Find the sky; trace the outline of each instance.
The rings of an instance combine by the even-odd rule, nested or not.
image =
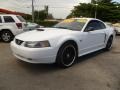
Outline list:
[[[47,5],[49,6],[49,13],[52,13],[55,18],[66,18],[66,16],[68,16],[73,8],[80,3],[88,3],[92,0],[34,0],[35,9],[37,10],[41,10],[44,9],[44,6]],[[31,14],[31,0],[0,0],[0,8],[4,8],[10,10],[21,12]],[[120,2],[120,0],[113,0],[119,2]]]

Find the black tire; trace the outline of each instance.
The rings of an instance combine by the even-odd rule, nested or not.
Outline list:
[[[7,43],[13,40],[14,36],[10,31],[6,30],[5,30],[1,32],[1,37],[2,41]]]
[[[112,47],[113,40],[113,36],[110,36],[108,40],[106,45],[105,50],[109,51]]]
[[[56,62],[59,66],[63,68],[67,68],[73,65],[77,57],[77,49],[75,45],[70,43],[71,42],[66,42],[68,43],[63,44],[59,50],[57,55]]]

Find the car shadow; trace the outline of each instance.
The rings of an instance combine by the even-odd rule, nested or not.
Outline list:
[[[3,42],[0,37],[0,43],[4,43]]]
[[[109,51],[106,51],[102,49],[102,50],[97,51],[86,55],[80,57],[76,60],[75,64],[77,64],[83,62],[87,60],[91,60],[91,58],[96,57]]]
[[[32,73],[37,73],[37,74],[42,72],[43,73],[54,72],[59,70],[63,70],[59,68],[61,67],[59,67],[55,64],[34,64],[28,63],[23,61],[17,60],[17,62],[19,65],[21,67]]]
[[[116,36],[120,36],[120,34],[116,34]]]
[[[18,60],[17,61],[17,62],[20,66],[28,71],[29,71],[33,73],[37,73],[37,74],[42,72],[43,73],[56,72],[54,71],[66,70],[64,69],[66,68],[62,69],[55,64],[32,64],[28,63]],[[87,60],[92,60],[90,58],[96,57],[97,56],[101,54],[107,52],[103,50],[98,50],[100,51],[97,51],[93,53],[82,56],[77,59],[74,66],[77,64],[81,63]],[[71,68],[67,68],[65,69],[69,69]]]

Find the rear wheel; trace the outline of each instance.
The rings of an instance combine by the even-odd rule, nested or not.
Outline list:
[[[112,47],[113,40],[113,36],[109,36],[111,37],[109,38],[105,48],[105,50],[110,50]]]
[[[1,33],[1,37],[2,41],[7,42],[9,42],[13,40],[14,36],[10,31],[6,30],[7,31],[2,31]]]
[[[69,43],[65,43],[59,50],[58,52],[57,59],[58,60],[56,60],[58,65],[65,68],[69,67],[73,65],[75,60],[76,60],[77,55],[77,51],[75,46],[73,44]]]

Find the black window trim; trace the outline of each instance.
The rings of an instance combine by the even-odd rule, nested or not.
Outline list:
[[[90,23],[93,21],[95,21],[99,22],[103,24],[105,28],[103,29],[106,29],[106,25],[101,21],[97,20],[92,20],[88,22],[84,30],[84,32],[88,32],[87,29],[87,27],[89,24]],[[98,29],[96,30],[91,30],[93,31],[97,31],[102,29]]]
[[[15,23],[15,21],[13,17],[11,16],[3,16],[4,22],[4,23]],[[10,22],[6,21],[8,22],[5,21],[5,17],[9,17],[14,21],[8,21]]]
[[[104,28],[102,29],[106,29],[106,24],[105,26],[104,22],[100,21],[98,21],[104,25]]]

